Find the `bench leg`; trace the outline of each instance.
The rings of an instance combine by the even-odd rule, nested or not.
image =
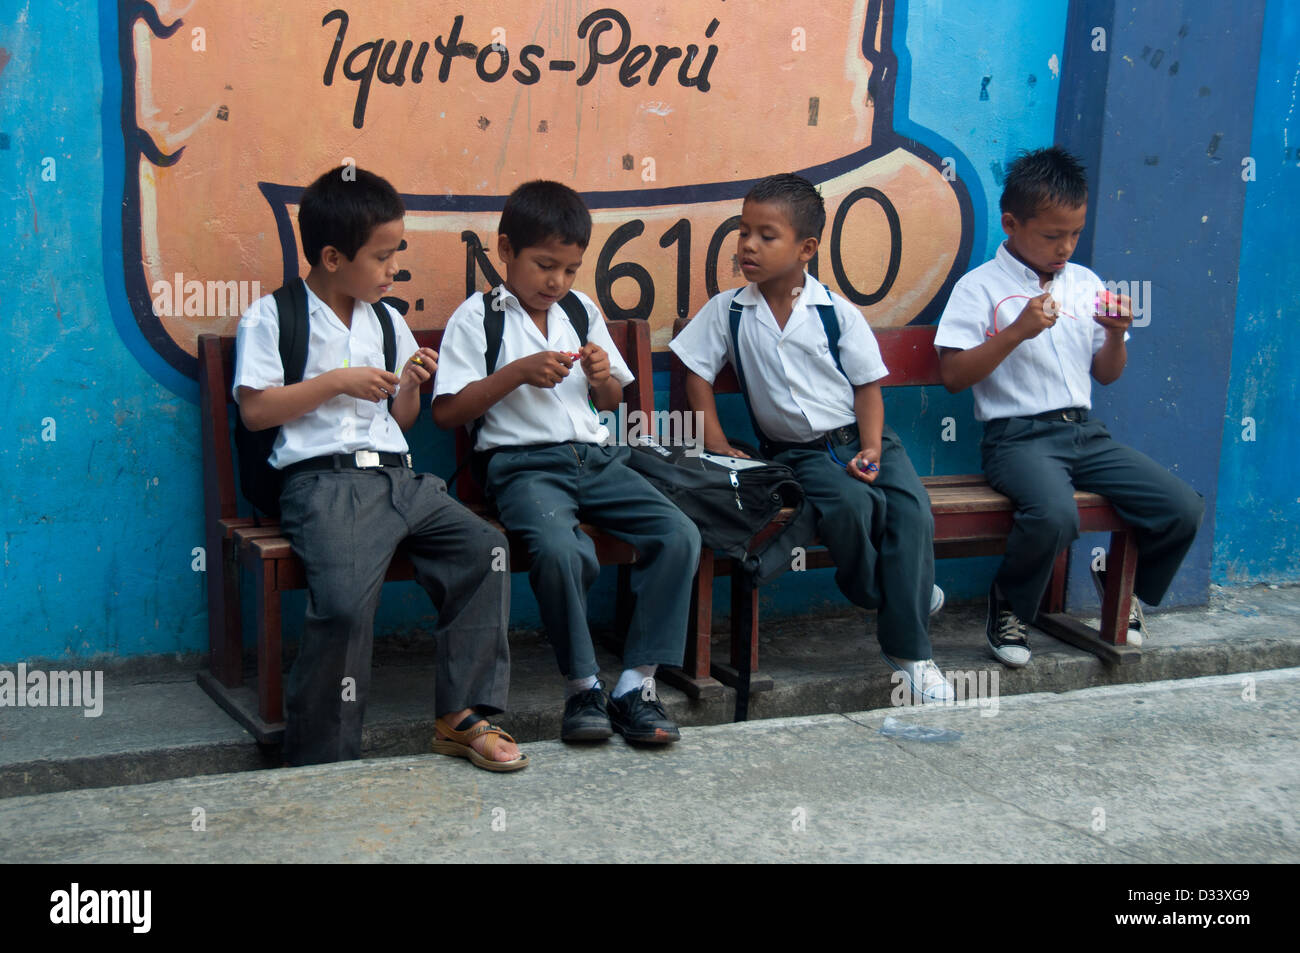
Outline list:
[[[1122,586],[1131,597],[1132,582],[1136,564],[1136,548],[1128,530],[1112,533],[1112,546],[1108,558],[1107,599],[1118,603],[1109,617],[1104,603],[1100,632],[1064,613],[1065,578],[1068,550],[1058,557],[1051,582],[1043,600],[1039,615],[1035,622],[1036,627],[1058,639],[1095,655],[1104,662],[1112,664],[1127,664],[1140,661],[1141,651],[1126,644],[1127,622],[1129,603],[1127,598],[1121,598],[1118,591]],[[1115,628],[1119,609],[1123,614],[1122,628]]]
[[[1108,554],[1105,590],[1102,601],[1100,626],[1102,639],[1113,645],[1126,645],[1128,626],[1136,567],[1136,540],[1130,530],[1112,532],[1110,550]]]
[[[238,688],[242,683],[242,638],[240,613],[239,570],[233,538],[223,538],[217,546],[209,545],[208,552],[211,556],[219,553],[218,572],[208,572],[209,664],[212,675],[220,684],[228,688]]]
[[[758,674],[758,592],[749,576],[734,563],[731,573],[731,620],[729,664],[713,664],[713,673],[722,683],[741,691],[743,681],[747,683],[747,693],[770,691],[775,686],[771,677]]]
[[[684,659],[681,671],[662,668],[656,677],[686,693],[691,699],[705,699],[720,696],[725,687],[711,675],[711,643],[713,584],[715,563],[713,551],[704,546],[701,551],[699,567],[693,580]]]
[[[284,722],[282,674],[283,663],[281,637],[280,593],[277,587],[276,564],[269,559],[260,564],[260,575],[255,584],[255,610],[257,622],[258,667],[258,713],[261,720],[268,725],[278,725]]]

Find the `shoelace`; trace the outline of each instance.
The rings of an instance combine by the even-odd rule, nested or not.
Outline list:
[[[1004,610],[999,613],[998,626],[998,636],[1001,641],[1006,641],[1023,643],[1027,641],[1027,636],[1024,624],[1012,611]]]
[[[946,682],[942,674],[937,665],[932,660],[928,660],[922,664],[921,673],[921,686],[923,691],[929,689],[939,683]]]

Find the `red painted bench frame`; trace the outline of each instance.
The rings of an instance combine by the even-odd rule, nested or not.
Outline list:
[[[277,743],[283,736],[283,692],[280,593],[306,587],[304,568],[275,522],[239,515],[240,497],[236,481],[232,423],[237,409],[232,394],[234,337],[203,334],[198,340],[209,623],[209,668],[197,676],[202,689],[262,743]],[[609,321],[606,327],[636,380],[623,392],[628,412],[654,409],[649,327],[644,321]],[[593,538],[600,564],[619,566],[619,592],[616,628],[624,633],[630,613],[629,571],[638,554],[632,546],[585,523],[581,527]],[[241,573],[251,576],[257,649],[256,685],[251,688],[244,683],[241,611]],[[490,519],[477,485],[465,467],[457,483],[458,497],[472,510]],[[526,548],[516,534],[508,534],[511,571],[526,571],[530,564]],[[412,566],[399,547],[385,580],[413,580]],[[439,348],[442,331],[414,332],[419,345]],[[463,459],[470,450],[464,428],[457,428],[457,460]],[[421,392],[432,392],[428,382]]]
[[[737,621],[749,617],[750,691],[771,689],[772,681],[758,673],[758,592],[738,584],[739,570],[729,559],[705,550],[694,583],[686,659],[681,674],[666,671],[660,676],[696,697],[707,697],[721,691],[721,683],[737,686],[746,634],[737,630]],[[1060,553],[1036,625],[1051,635],[1093,653],[1106,662],[1121,664],[1140,660],[1140,650],[1127,645],[1126,640],[1137,548],[1131,531],[1103,496],[1079,492],[1074,495],[1080,513],[1080,532],[1107,531],[1111,533],[1106,590],[1103,598],[1100,630],[1092,629],[1064,613],[1069,550]],[[936,559],[1004,553],[1013,518],[1012,502],[989,489],[983,474],[922,477],[922,482],[930,492],[935,520],[934,548]],[[882,382],[884,387],[942,385],[932,326],[874,330],[889,374]],[[711,661],[713,578],[728,574],[732,580],[730,664]],[[687,411],[685,365],[673,354],[671,358],[670,409]],[[733,369],[728,364],[714,382],[715,395],[740,392]],[[832,565],[825,548],[808,549],[807,568],[824,568]],[[674,337],[688,323],[684,318],[674,324]],[[749,611],[737,602],[749,591]]]

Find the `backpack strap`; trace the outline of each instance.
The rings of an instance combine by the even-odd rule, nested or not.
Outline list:
[[[588,341],[589,319],[587,311],[575,294],[570,291],[560,299],[559,303],[565,312],[578,335],[580,342],[580,346],[585,346]]]
[[[740,290],[738,289],[731,299],[728,315],[735,369],[741,392],[750,419],[754,434],[759,442],[761,451],[767,456],[765,448],[769,442],[761,430],[754,415],[748,394],[748,389],[743,368],[739,344],[739,330],[742,313],[742,306],[737,300]]]
[[[385,368],[391,373],[395,373],[396,359],[396,349],[395,330],[392,317],[389,310],[390,306],[382,300],[373,307],[381,328]],[[391,414],[394,399],[391,395],[387,401],[388,409]]]
[[[301,278],[295,278],[274,292],[273,297],[276,305],[279,328],[279,346],[285,385],[300,383],[305,372],[309,331],[305,285]]]

